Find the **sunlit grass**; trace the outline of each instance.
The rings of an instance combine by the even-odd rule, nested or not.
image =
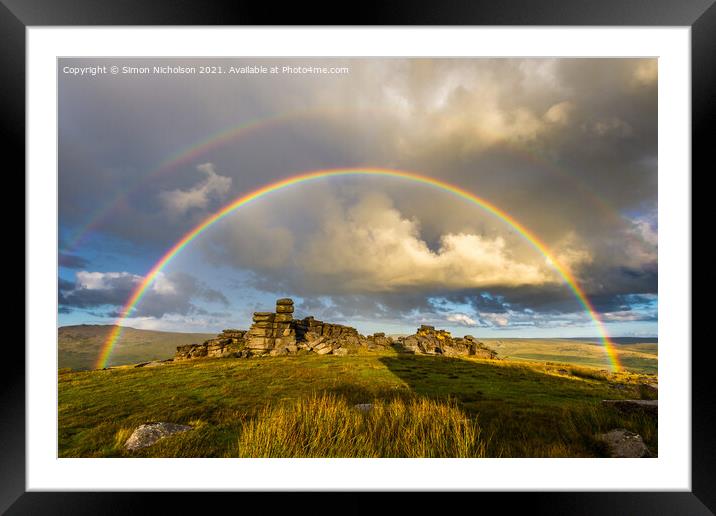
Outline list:
[[[407,400],[397,398],[389,401],[377,400],[369,410],[360,411],[341,397],[329,394],[264,408],[256,419],[246,424],[237,445],[236,455],[240,457],[484,457],[486,449],[477,421],[459,409],[454,401],[438,402],[423,398]]]
[[[647,416],[625,415],[600,403],[603,399],[643,398],[648,396],[634,373],[614,375],[586,368],[572,371],[558,365],[377,353],[338,357],[310,355],[253,359],[205,359],[151,368],[126,368],[100,371],[62,372],[59,376],[59,455],[65,457],[218,457],[255,456],[406,457],[423,456],[551,457],[555,456],[592,457],[605,454],[594,436],[614,428],[624,428],[639,433],[653,452],[657,446],[656,420]],[[154,420],[190,425],[194,429],[162,440],[145,449],[128,453],[122,446],[135,427]],[[374,403],[374,409],[364,415],[353,407],[363,403]]]

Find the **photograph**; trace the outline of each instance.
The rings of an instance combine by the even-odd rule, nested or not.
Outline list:
[[[57,347],[57,396],[57,458],[624,458],[659,459],[659,148],[659,57],[226,57],[100,56],[57,57]]]

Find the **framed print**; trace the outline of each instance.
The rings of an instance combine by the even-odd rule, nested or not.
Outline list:
[[[537,512],[640,513],[708,514],[715,509],[707,346],[692,343],[691,280],[691,169],[704,159],[712,106],[715,9],[710,2],[658,3],[646,12],[634,3],[585,10],[578,1],[547,6],[459,7],[364,12],[348,26],[298,17],[288,26],[245,5],[227,18],[219,5],[183,4],[182,9],[79,6],[39,2],[4,2],[5,135],[26,170],[26,335],[24,376],[6,375],[4,505],[10,514],[72,510],[127,512],[154,492],[353,491],[459,491],[517,501],[495,491],[517,491]]]

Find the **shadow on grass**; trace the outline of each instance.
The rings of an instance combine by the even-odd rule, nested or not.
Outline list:
[[[465,412],[478,420],[483,429],[490,438],[488,456],[535,457],[585,457],[604,456],[605,450],[597,436],[614,428],[623,428],[640,433],[655,454],[657,444],[656,420],[642,414],[625,415],[602,405],[600,400],[615,397],[629,397],[630,391],[616,390],[614,385],[606,381],[567,378],[548,374],[520,365],[508,365],[439,356],[411,355],[398,355],[379,359],[386,367],[406,384],[413,395],[439,399],[454,398]]]

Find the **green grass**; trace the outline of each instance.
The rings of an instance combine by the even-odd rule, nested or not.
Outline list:
[[[335,357],[310,355],[253,359],[210,359],[182,362],[154,368],[124,368],[82,372],[62,371],[59,375],[59,455],[63,457],[118,457],[359,456],[591,457],[605,455],[595,435],[620,426],[641,434],[653,452],[657,451],[656,421],[639,415],[624,416],[600,403],[601,399],[642,398],[636,374],[608,375],[601,373],[576,375],[552,365],[408,355],[367,353],[356,356]],[[121,446],[134,428],[151,420],[190,424],[195,429],[165,439],[144,450],[125,452]],[[352,407],[358,403],[375,403],[374,410],[364,415]]]
[[[244,425],[234,453],[237,457],[484,457],[486,448],[478,423],[458,408],[454,401],[440,402],[423,398],[379,400],[366,412],[359,411],[343,397],[330,393],[266,407],[257,418]]]

